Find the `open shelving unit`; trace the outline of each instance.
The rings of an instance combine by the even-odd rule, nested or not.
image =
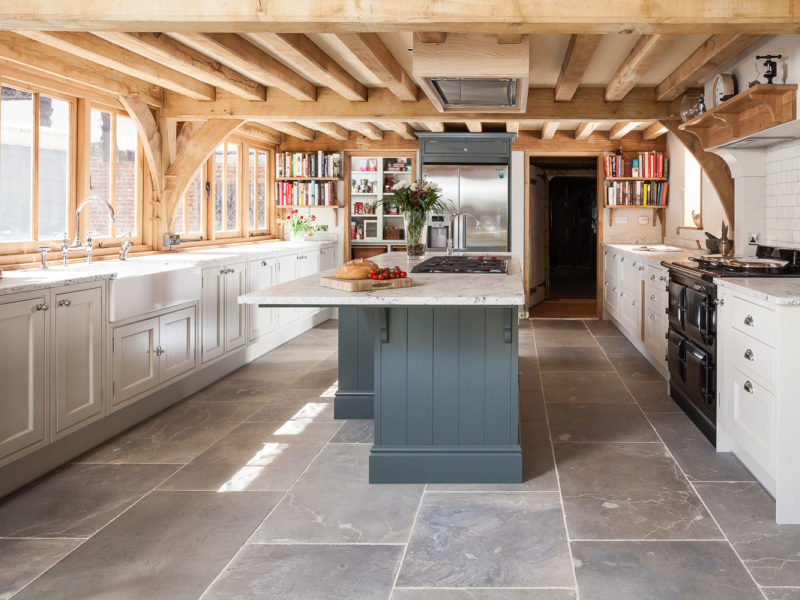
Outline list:
[[[668,205],[668,187],[665,193],[667,197],[664,204],[608,204],[608,195],[604,200],[604,208],[609,209],[609,227],[613,226],[615,212],[619,209],[639,209],[652,210],[652,226],[656,227],[656,221],[660,221],[663,238],[666,228],[666,219],[664,211]],[[662,176],[615,176],[605,176],[604,193],[608,194],[608,188],[617,183],[667,184],[670,178]],[[635,152],[622,152],[622,158],[621,171],[625,173],[627,164],[632,164],[633,158],[640,158],[642,154],[650,154]],[[664,166],[667,162],[665,153],[656,150],[656,154],[661,154],[664,158],[662,165],[663,172],[667,172],[667,167]]]
[[[344,208],[340,201],[341,193],[339,182],[345,181],[343,176],[329,176],[303,175],[301,176],[275,176],[276,188],[276,208],[279,214],[284,210],[288,209],[303,208],[308,209],[309,214],[317,210],[332,210],[334,226],[339,226],[338,209]],[[334,204],[307,204],[303,203],[291,204],[278,203],[280,185],[287,182],[294,183],[311,183],[316,182],[325,183],[332,183],[333,198]],[[337,168],[341,173],[344,168],[344,157],[340,151],[325,151],[321,153],[313,152],[296,152],[276,153],[276,173],[281,160],[284,160],[282,168],[288,170],[287,157],[295,155],[314,156],[325,155],[329,157],[334,155],[338,156],[338,164]]]

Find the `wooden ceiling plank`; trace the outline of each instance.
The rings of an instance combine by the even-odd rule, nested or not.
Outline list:
[[[553,139],[557,130],[559,126],[559,122],[555,121],[549,121],[544,123],[541,132],[541,139],[546,140]]]
[[[291,63],[296,65],[300,69],[307,72],[350,101],[366,101],[367,97],[366,87],[362,84],[304,34],[290,33],[256,33],[255,35],[273,48]]]
[[[364,65],[370,71],[388,88],[402,101],[417,102],[419,90],[415,82],[393,55],[376,33],[354,33],[350,34],[341,34],[337,36]]]
[[[115,96],[122,95],[138,97],[151,105],[161,106],[163,90],[156,86],[79,57],[68,55],[51,47],[10,32],[0,32],[0,56],[14,63],[28,67],[94,88]]]
[[[323,133],[335,139],[344,141],[349,139],[349,131],[345,128],[331,122],[315,122],[309,123],[303,122],[302,125]]]
[[[661,34],[642,35],[606,86],[605,97],[606,102],[616,102],[622,100],[634,87],[638,82],[655,64],[674,41],[677,36]]]
[[[597,122],[584,122],[579,124],[575,131],[574,136],[575,140],[583,140],[589,137],[594,130],[597,126]]]
[[[271,122],[264,121],[263,124],[290,136],[306,141],[311,141],[315,139],[317,133],[313,130],[296,122],[282,121],[269,121]]]
[[[416,38],[419,42],[424,43],[436,43],[440,44],[445,42],[447,36],[446,32],[428,31],[419,31],[414,34]]]
[[[585,71],[602,37],[601,35],[589,34],[572,34],[570,39],[563,63],[555,87],[555,100],[560,101],[570,101],[580,84]]]
[[[374,141],[382,140],[385,132],[371,123],[358,121],[346,121],[345,124],[350,129],[356,131],[367,138]]]
[[[656,99],[662,101],[669,101],[673,100],[699,81],[706,75],[759,39],[760,35],[734,34],[718,34],[712,36],[707,40],[687,59],[656,87]]]
[[[609,139],[614,140],[618,140],[622,138],[630,132],[634,130],[640,123],[636,121],[628,121],[626,122],[619,122],[613,125],[609,132]]]
[[[466,120],[465,124],[469,132],[474,133],[482,133],[482,122],[477,120]]]
[[[386,126],[406,140],[416,140],[417,138],[414,133],[414,131],[408,123],[404,122],[383,122]]]
[[[162,64],[145,58],[98,37],[87,33],[26,31],[20,31],[19,34],[25,37],[122,73],[185,95],[192,98],[203,100],[215,100],[215,91],[213,87]]]
[[[305,78],[239,35],[228,33],[169,33],[170,36],[184,43],[189,42],[201,48],[215,59],[225,61],[254,79],[265,85],[278,88],[301,101],[316,101],[316,86]]]
[[[659,122],[654,122],[644,130],[643,135],[643,140],[653,140],[661,136],[667,132],[667,128]]]
[[[157,61],[246,100],[266,100],[266,90],[264,86],[243,76],[226,66],[163,34],[114,32],[98,31],[96,35],[108,41],[128,49],[137,54]]]

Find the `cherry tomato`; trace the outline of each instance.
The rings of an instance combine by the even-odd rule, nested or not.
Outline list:
[[[396,278],[396,274],[395,273],[391,273],[389,276],[390,279],[394,279]]]
[[[400,278],[405,278],[407,277],[407,273],[403,271],[401,271],[400,275],[399,273]]]

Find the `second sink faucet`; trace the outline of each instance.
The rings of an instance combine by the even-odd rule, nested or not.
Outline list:
[[[90,195],[79,204],[76,210],[75,217],[75,236],[70,247],[73,248],[82,248],[83,244],[80,233],[80,214],[84,207],[91,202],[97,201],[102,202],[106,205],[110,213],[111,222],[115,222],[115,212],[113,207],[108,200],[102,198],[96,195]]]
[[[454,220],[462,215],[471,217],[476,222],[476,229],[480,229],[480,222],[477,216],[469,210],[460,210],[450,215],[448,234],[446,248],[446,252],[449,257],[453,254],[453,230]]]

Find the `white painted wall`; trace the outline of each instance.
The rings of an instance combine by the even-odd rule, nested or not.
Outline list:
[[[520,265],[524,265],[524,212],[525,190],[525,167],[524,163],[525,155],[523,151],[513,151],[511,158],[511,206],[509,218],[509,224],[511,239],[511,255],[518,260]]]

